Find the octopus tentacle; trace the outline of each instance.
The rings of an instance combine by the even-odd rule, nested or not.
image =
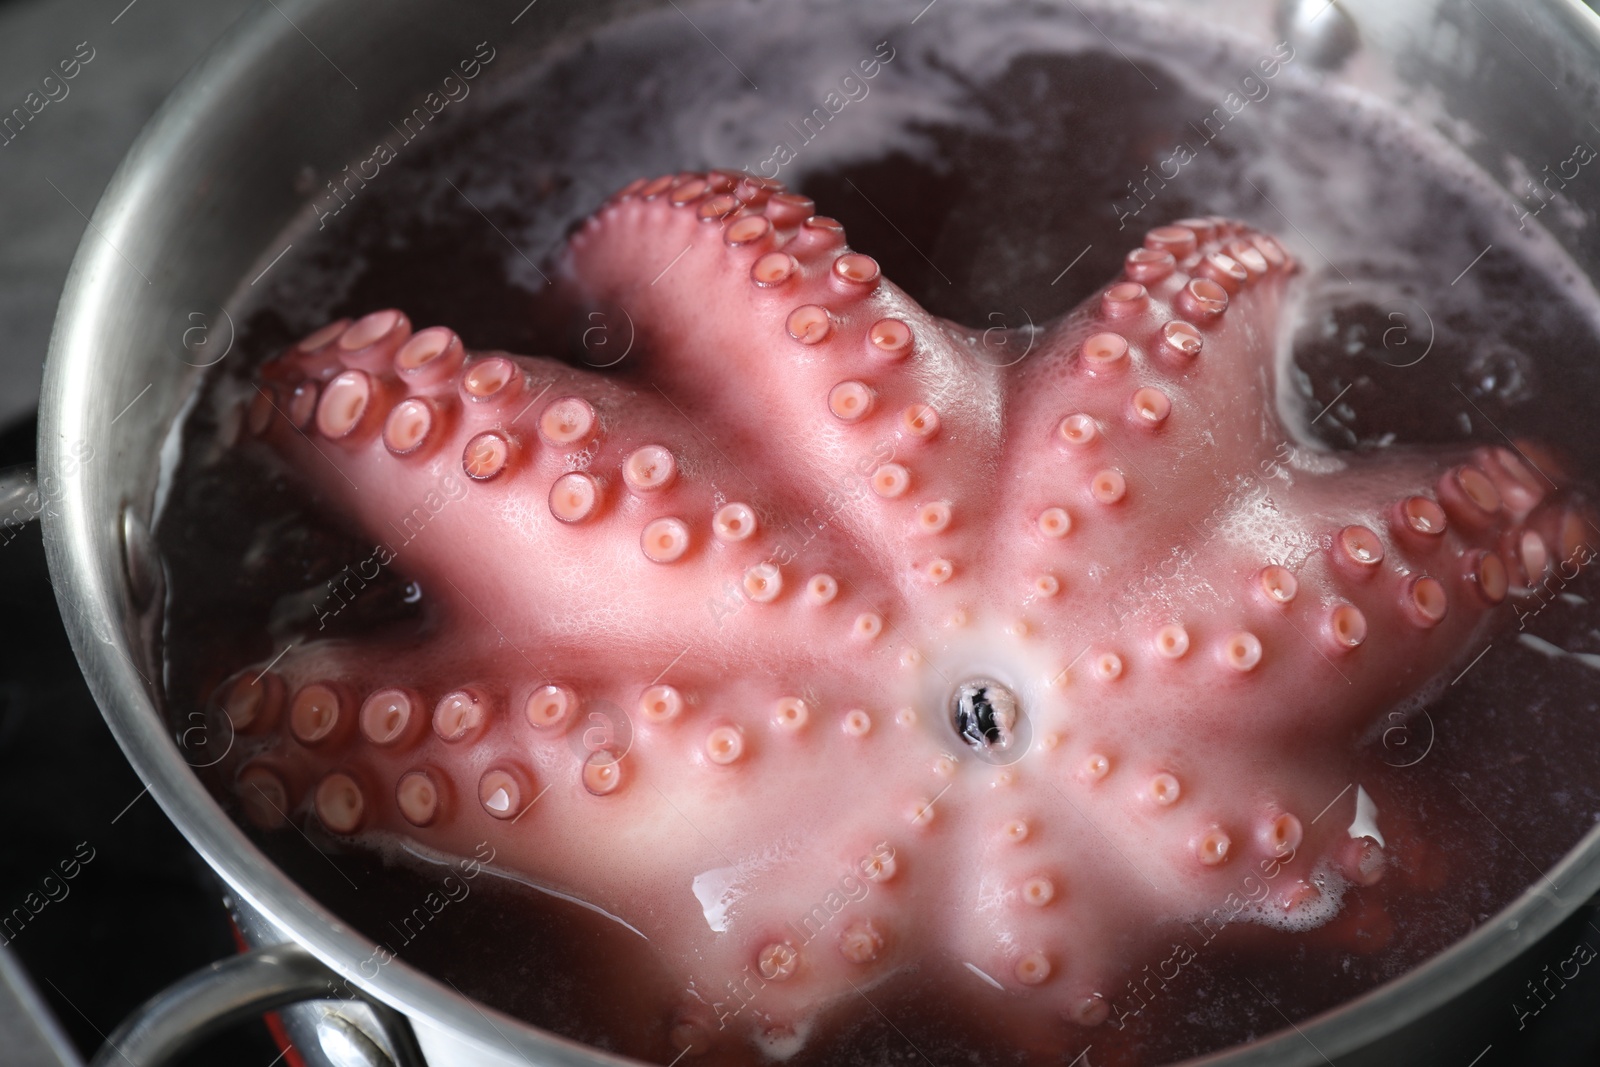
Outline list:
[[[811,206],[781,196],[706,213],[724,195],[708,188],[691,197],[649,196],[647,186],[610,202],[575,234],[560,263],[570,299],[576,305],[621,308],[638,330],[637,355],[617,368],[671,394],[688,419],[715,425],[721,445],[755,481],[773,487],[787,511],[840,526],[855,540],[873,545],[873,557],[907,589],[915,589],[926,554],[906,551],[909,529],[938,535],[944,558],[973,557],[981,542],[960,514],[982,508],[991,489],[992,470],[950,458],[954,450],[992,454],[1001,430],[993,418],[1001,386],[997,368],[972,359],[962,340],[883,277],[875,260],[849,249],[838,222],[800,214]],[[932,505],[955,517],[934,530],[918,524],[919,509]],[[742,382],[737,391],[715,387],[730,376]],[[676,187],[689,194],[700,179],[691,177]],[[830,501],[823,515],[815,515],[818,500]]]

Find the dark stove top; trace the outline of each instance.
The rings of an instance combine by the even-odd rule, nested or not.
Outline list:
[[[85,687],[57,614],[37,525],[0,538],[0,810],[8,813],[0,855],[0,939],[21,961],[65,1033],[85,1056],[139,1003],[190,971],[234,951],[220,885],[162,814],[120,754]],[[0,112],[18,104],[55,63],[87,46],[94,53],[65,97],[47,107],[0,152],[0,337],[0,468],[32,462],[39,371],[53,313],[70,258],[107,178],[146,119],[185,70],[247,5],[235,0],[0,0]],[[1600,952],[1600,918],[1591,904],[1510,968],[1521,995],[1485,1009],[1468,1045],[1477,1052],[1451,1067],[1491,1067],[1502,1064],[1593,1065],[1600,1057],[1600,966],[1581,966],[1563,983],[1585,944]],[[183,1060],[184,1064],[272,1065],[281,1053],[259,1022],[212,1039]],[[16,1046],[0,1014],[0,1062],[21,1067]],[[1448,1045],[1463,1047],[1458,1026]]]

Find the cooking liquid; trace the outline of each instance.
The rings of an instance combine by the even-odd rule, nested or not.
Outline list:
[[[1600,440],[1583,429],[1599,383],[1595,294],[1535,224],[1519,232],[1511,198],[1393,116],[1323,87],[1292,48],[1227,43],[1182,26],[1093,13],[1120,51],[1067,10],[945,2],[910,24],[921,4],[862,12],[798,3],[694,8],[725,57],[676,12],[635,18],[516,67],[505,58],[412,142],[348,198],[320,189],[284,260],[236,311],[239,355],[219,366],[179,433],[182,453],[156,531],[168,568],[164,672],[173,722],[182,725],[238,663],[267,660],[290,641],[430,627],[428,595],[388,569],[318,631],[313,606],[327,597],[329,579],[371,554],[371,545],[314,505],[288,472],[251,465],[230,448],[253,366],[330,319],[395,305],[421,325],[450,324],[471,347],[592,359],[549,306],[538,264],[568,228],[634,175],[741,166],[778,176],[844,223],[852,243],[930,310],[975,327],[1044,325],[1110,279],[1147,228],[1190,214],[1230,214],[1281,237],[1304,264],[1291,361],[1280,374],[1283,414],[1309,440],[1337,450],[1531,436],[1566,450],[1577,473],[1600,471]],[[1432,889],[1351,888],[1330,927],[1304,934],[1238,924],[1184,965],[1135,991],[1108,989],[1114,1020],[1093,1031],[1061,1027],[1061,1046],[1037,1062],[1068,1062],[1092,1042],[1094,1063],[1164,1063],[1272,1032],[1398,975],[1483,923],[1559,860],[1600,814],[1600,658],[1600,624],[1592,576],[1584,573],[1528,605],[1538,610],[1495,637],[1487,653],[1422,711],[1378,718],[1362,772],[1429,835],[1391,848],[1395,861],[1445,871]],[[504,1011],[588,1043],[667,1063],[664,1005],[650,1005],[636,935],[617,922],[485,870],[468,880],[450,859],[348,846],[308,828],[320,852],[295,830],[253,835],[302,884],[387,951]],[[960,994],[962,985],[927,969],[875,989],[872,1002],[834,1012],[792,1063],[1026,1063]],[[440,910],[417,908],[431,891],[450,899]]]

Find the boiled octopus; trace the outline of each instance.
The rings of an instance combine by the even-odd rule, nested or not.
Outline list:
[[[243,448],[269,449],[430,598],[429,633],[302,641],[270,662],[227,665],[215,701],[241,739],[227,767],[244,815],[262,827],[305,826],[354,841],[385,833],[449,856],[489,843],[499,867],[602,908],[639,931],[652,968],[671,977],[658,1002],[661,1047],[671,1053],[789,1056],[829,1017],[910,968],[982,999],[1005,1043],[1058,1046],[1073,1028],[1118,1024],[1172,928],[1249,922],[1304,930],[1327,922],[1348,886],[1370,885],[1395,868],[1396,824],[1355,763],[1386,714],[1471,656],[1514,603],[1592,542],[1588,513],[1555,460],[1532,444],[1332,454],[1297,441],[1279,415],[1277,370],[1297,264],[1275,238],[1217,217],[1152,228],[1127,255],[1122,276],[1047,330],[975,331],[932,316],[889,281],[809,199],[750,175],[715,171],[635,180],[574,231],[551,274],[597,359],[575,362],[469,350],[449,327],[418,329],[397,309],[327,324],[258,372]]]

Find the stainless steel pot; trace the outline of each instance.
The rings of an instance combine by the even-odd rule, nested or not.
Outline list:
[[[175,355],[168,341],[174,321],[207,322],[222,345],[226,315],[265,264],[260,254],[306,204],[298,180],[305,167],[328,173],[453,60],[486,38],[512,57],[532,55],[554,38],[652,4],[639,0],[509,0],[470,12],[442,0],[269,0],[242,19],[166,103],[125,160],[99,205],[74,262],[52,339],[40,424],[39,493],[51,566],[63,615],[91,688],[123,749],[162,807],[233,892],[257,954],[187,982],[114,1035],[106,1062],[156,1063],[206,1024],[321,994],[334,979],[377,1005],[320,1014],[320,1047],[351,1062],[590,1065],[624,1062],[486,1009],[398,961],[368,979],[356,969],[374,948],[269,862],[205,791],[165,724],[146,614],[159,580],[147,534],[164,437],[203,372]],[[1173,0],[1265,42],[1285,32],[1334,79],[1360,74],[1362,87],[1433,123],[1461,122],[1483,134],[1468,150],[1489,174],[1500,174],[1506,154],[1530,161],[1565,158],[1574,140],[1590,137],[1600,82],[1600,20],[1575,0],[1473,0],[1464,6],[1442,0],[1311,0],[1274,4],[1259,0]],[[1509,961],[1600,889],[1600,829],[1512,905],[1438,958],[1336,1010],[1203,1062],[1242,1064],[1389,1063],[1419,1053],[1429,1027],[1474,1004]],[[1600,277],[1599,197],[1572,192],[1587,225],[1568,223],[1555,234],[1590,276]]]

